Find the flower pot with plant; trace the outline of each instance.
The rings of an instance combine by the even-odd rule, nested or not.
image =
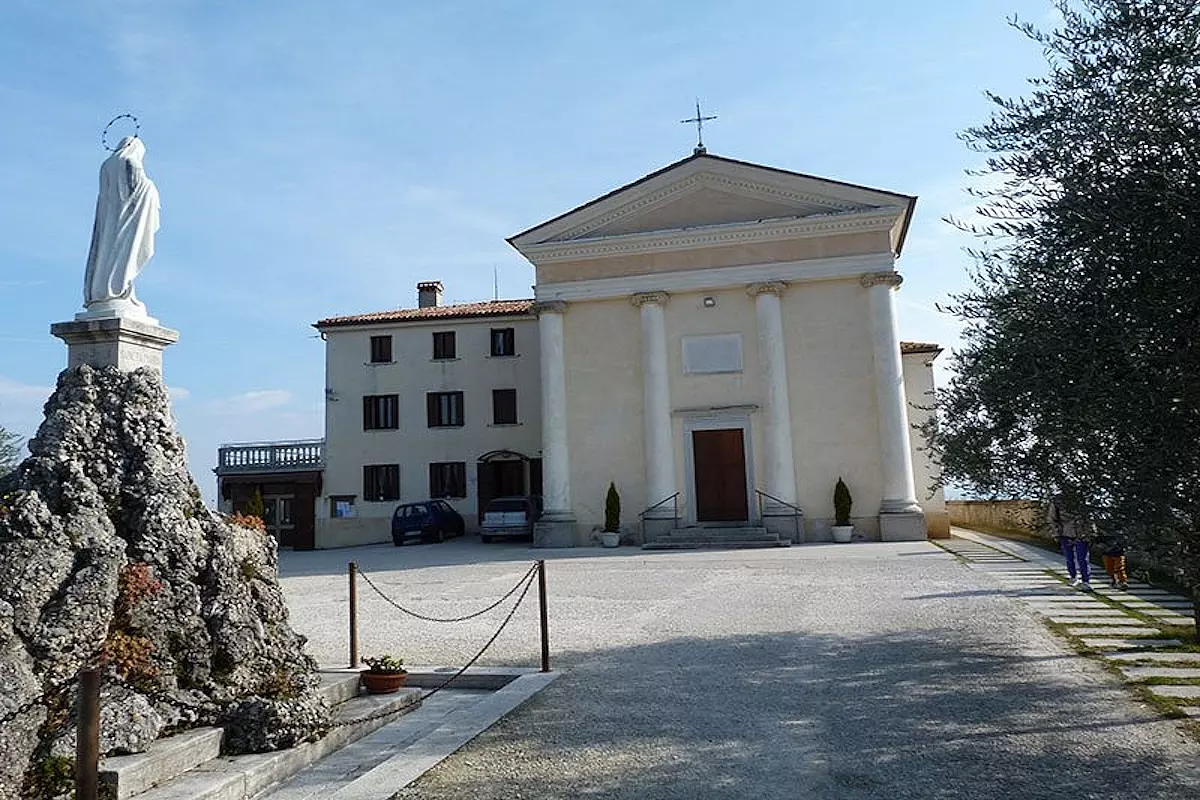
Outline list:
[[[605,501],[605,519],[604,526],[601,536],[603,547],[617,547],[620,543],[620,535],[619,531],[620,521],[620,499],[614,483],[610,482]]]
[[[854,529],[851,520],[852,498],[848,488],[840,476],[834,489],[834,505],[835,519],[832,527],[833,541],[840,543],[847,543],[851,542]]]
[[[407,673],[400,658],[385,654],[380,656],[363,658],[363,662],[367,665],[368,669],[360,671],[363,686],[371,694],[393,693],[403,686]]]

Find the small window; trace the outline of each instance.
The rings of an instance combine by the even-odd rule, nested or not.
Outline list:
[[[348,496],[330,496],[330,518],[355,518],[355,496],[350,495]]]
[[[392,361],[392,335],[370,336],[370,359],[371,363],[388,363]]]
[[[429,427],[447,427],[460,426],[464,425],[463,392],[437,392],[427,394],[427,414]]]
[[[513,328],[491,329],[491,356],[495,357],[515,355],[515,337]]]
[[[456,343],[455,332],[452,331],[448,332],[435,332],[432,334],[433,338],[433,359],[438,360],[447,360],[456,358]]]
[[[386,465],[370,465],[364,466],[364,483],[363,492],[364,500],[373,502],[398,500],[400,496],[399,483],[399,465],[394,464]]]
[[[363,430],[398,429],[398,394],[388,395],[369,395],[363,397]]]
[[[445,462],[443,463],[431,463],[429,467],[430,485],[429,492],[431,498],[452,497],[461,498],[466,496],[466,467],[465,462]],[[439,507],[445,505],[440,503]]]
[[[510,424],[517,424],[517,398],[515,389],[497,389],[492,391],[493,397],[493,420],[495,425]]]

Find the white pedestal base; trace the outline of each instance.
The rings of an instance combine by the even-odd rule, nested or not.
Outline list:
[[[924,516],[921,512],[909,513],[881,513],[879,517],[880,541],[885,542],[910,541],[925,541],[928,537],[927,528]]]
[[[80,314],[75,321],[51,324],[51,333],[66,342],[68,349],[68,369],[85,364],[98,368],[112,366],[123,371],[131,371],[145,366],[162,372],[162,350],[179,340],[179,332],[159,326],[148,317],[109,317]]]

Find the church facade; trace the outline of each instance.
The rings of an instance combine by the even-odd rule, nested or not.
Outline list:
[[[328,392],[341,399],[327,404],[325,496],[317,511],[318,547],[387,540],[386,520],[396,503],[429,497],[435,463],[464,463],[462,496],[452,499],[473,523],[479,500],[479,465],[498,456],[526,461],[524,489],[533,494],[533,463],[545,510],[535,540],[542,547],[591,543],[610,483],[621,493],[623,526],[652,538],[679,527],[759,527],[800,542],[829,540],[835,483],[842,477],[852,493],[855,530],[868,540],[910,540],[949,534],[944,502],[919,427],[932,415],[932,364],[939,347],[899,341],[894,296],[902,280],[895,268],[916,203],[913,197],[709,155],[702,151],[509,239],[537,271],[533,301],[508,301],[441,307],[333,318],[317,323],[327,342]],[[450,457],[447,433],[404,422],[405,406],[425,415],[419,395],[477,395],[486,420],[487,392],[512,389],[525,412],[512,417],[518,424],[461,433]],[[487,363],[506,384],[491,386],[498,377],[444,363],[426,371],[433,334],[466,325],[483,340],[508,326],[527,339],[519,364]],[[395,372],[396,392],[383,385],[386,372],[363,357],[373,338],[396,335],[414,341],[398,348],[423,366]],[[391,435],[367,431],[372,464],[362,464],[370,398],[411,391],[416,400],[398,402],[399,422]],[[395,462],[401,479],[387,502],[363,501],[365,468]],[[356,504],[352,520],[339,519],[332,496]]]

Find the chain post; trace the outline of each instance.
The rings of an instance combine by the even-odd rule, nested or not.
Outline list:
[[[358,645],[357,606],[357,562],[349,562],[348,567],[349,595],[349,668],[354,669],[359,666]]]
[[[545,560],[538,560],[538,590],[541,648],[541,672],[550,672],[550,660],[548,626],[547,593],[546,589]]]
[[[76,800],[98,800],[98,783],[100,736],[100,670],[93,668],[81,670],[79,677],[77,705],[78,720],[77,731],[75,776]]]

